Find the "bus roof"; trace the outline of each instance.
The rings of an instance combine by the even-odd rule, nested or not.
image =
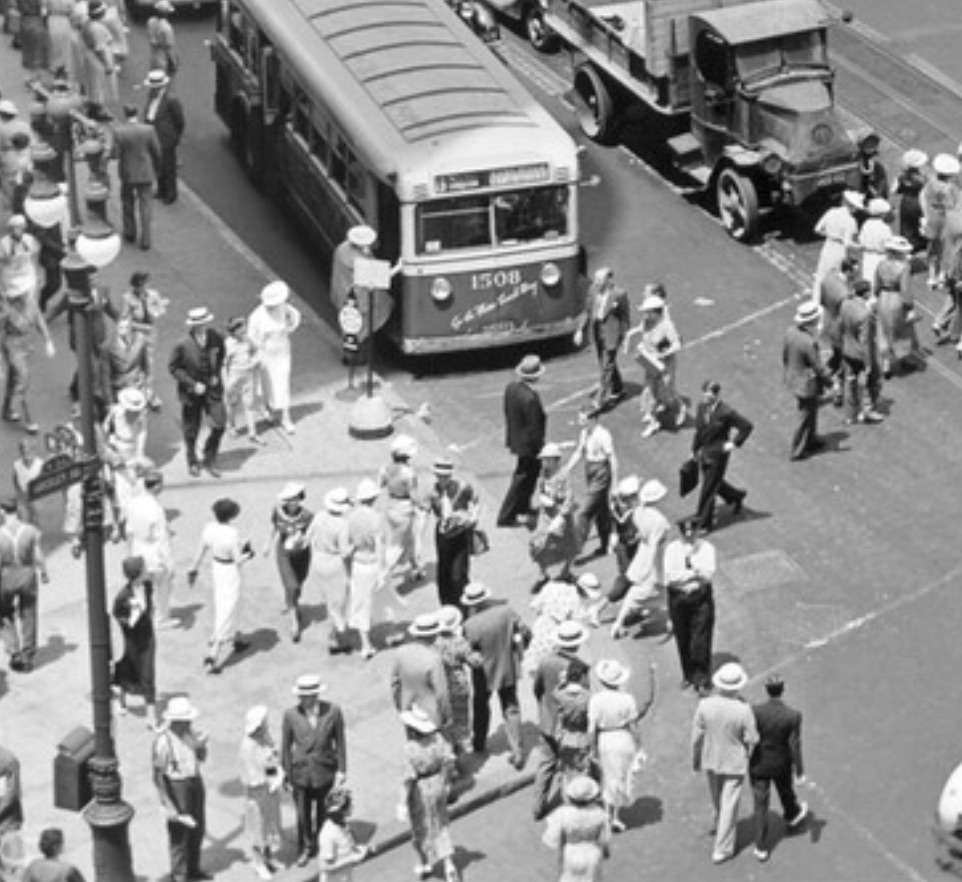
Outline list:
[[[497,58],[441,0],[244,0],[275,48],[305,89],[320,97],[354,145],[383,176],[396,175],[403,190],[403,177],[444,167],[466,167],[458,159],[467,151],[478,156],[483,168],[499,160],[490,153],[500,154],[508,165],[520,162],[519,154],[534,154],[559,166],[569,166],[572,180],[576,163],[575,145],[564,131],[530,95]]]

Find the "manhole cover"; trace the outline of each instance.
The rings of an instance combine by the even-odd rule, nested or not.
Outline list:
[[[720,568],[722,574],[739,589],[746,592],[770,588],[792,582],[805,580],[805,572],[791,557],[779,550],[769,550],[728,560]]]

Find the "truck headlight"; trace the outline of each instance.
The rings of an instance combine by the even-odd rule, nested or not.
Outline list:
[[[781,158],[774,154],[770,154],[762,161],[762,168],[765,174],[771,177],[777,177],[781,171],[783,166],[783,162]]]

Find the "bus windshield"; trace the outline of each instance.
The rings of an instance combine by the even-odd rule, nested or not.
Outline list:
[[[555,239],[568,235],[569,224],[569,192],[567,186],[560,185],[483,194],[473,194],[435,200],[418,205],[417,248],[419,254],[433,254],[463,249],[511,246],[526,242]]]

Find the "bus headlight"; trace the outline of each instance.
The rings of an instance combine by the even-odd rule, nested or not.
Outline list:
[[[781,170],[783,165],[782,159],[778,156],[774,154],[770,154],[762,161],[762,168],[765,174],[771,177],[777,177]]]
[[[433,300],[438,303],[443,303],[449,300],[452,296],[453,291],[450,283],[444,277],[438,277],[433,281],[430,292]]]
[[[542,268],[540,277],[543,285],[549,288],[558,285],[561,280],[561,274],[557,265],[553,263],[546,263]]]

